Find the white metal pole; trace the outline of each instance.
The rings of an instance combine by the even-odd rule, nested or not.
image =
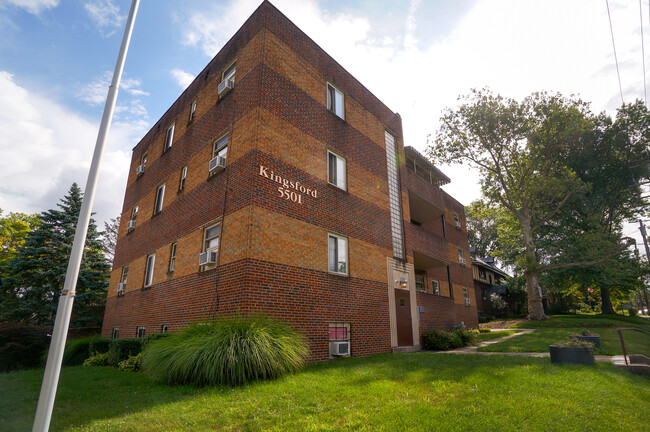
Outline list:
[[[126,55],[129,45],[133,27],[140,0],[132,0],[122,41],[111,84],[109,88],[87,181],[68,266],[63,289],[60,296],[50,347],[33,427],[32,432],[48,432],[60,373],[61,366],[74,299],[77,281],[89,224],[95,194],[98,175],[106,139],[111,123]]]

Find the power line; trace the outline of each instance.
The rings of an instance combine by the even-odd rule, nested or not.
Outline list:
[[[611,15],[609,7],[608,0],[606,0],[607,9],[609,21],[611,37],[612,37],[613,50],[614,54],[617,73],[618,77],[618,81],[622,104],[624,103],[621,82],[620,72],[618,63],[616,50],[615,45],[614,36],[611,18]]]
[[[640,15],[641,35],[642,56],[643,72],[644,95],[644,100],[647,107],[647,100],[646,77],[645,64],[644,41],[643,24],[642,11],[642,0],[639,0]]]

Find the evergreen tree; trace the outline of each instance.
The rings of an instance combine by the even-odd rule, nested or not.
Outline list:
[[[23,244],[17,248],[16,253],[5,267],[0,296],[0,320],[13,320],[37,324],[52,325],[55,317],[59,298],[64,282],[82,200],[82,192],[75,182],[67,194],[58,205],[59,209],[45,211],[39,215],[40,225],[28,234]],[[73,326],[93,326],[100,325],[103,317],[103,303],[107,290],[110,266],[106,262],[95,223],[91,218],[77,285],[72,320]]]

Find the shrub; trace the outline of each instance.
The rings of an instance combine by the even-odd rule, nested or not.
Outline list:
[[[121,371],[138,371],[141,369],[142,359],[142,353],[136,354],[138,355],[128,357],[128,358],[118,363],[118,369]]]
[[[473,343],[475,339],[475,335],[469,330],[462,329],[458,329],[451,332],[456,335],[460,338],[461,344],[459,347],[465,346],[469,345]]]
[[[251,318],[234,317],[207,323],[197,323],[182,331],[154,341],[148,344],[143,352],[142,370],[156,380],[172,384],[213,385],[217,384],[238,385],[260,379],[272,379],[296,370],[302,366],[308,355],[308,350],[305,338],[284,324],[261,317]]]
[[[105,353],[109,351],[112,339],[104,338],[95,338],[90,341],[89,349],[91,353]]]
[[[460,348],[464,346],[462,338],[458,332],[458,331],[454,331],[450,333],[451,343],[451,349],[455,349]]]
[[[94,341],[101,338],[98,336],[94,336],[78,339],[68,340],[64,351],[63,360],[63,366],[73,366],[82,365],[86,359],[88,359],[91,355],[91,346]]]
[[[594,348],[594,344],[580,339],[574,338],[568,338],[570,339],[563,340],[552,345],[563,347],[589,347],[593,349]]]
[[[138,355],[142,351],[144,339],[140,338],[124,338],[122,339],[117,339],[111,340],[110,346],[108,351],[109,355],[109,365],[118,367],[119,363],[129,358],[129,357]]]
[[[0,323],[0,372],[7,372],[12,370],[28,368],[40,366],[43,353],[47,350],[51,339],[48,334],[50,327],[29,325],[15,322]]]
[[[452,348],[453,344],[452,337],[450,333],[445,331],[439,330],[429,330],[422,333],[422,348],[426,350],[447,350]]]
[[[104,353],[95,353],[88,358],[83,362],[83,366],[109,366],[109,358],[110,354],[108,352]]]
[[[570,336],[599,336],[599,334],[594,333],[586,329],[583,329],[578,333]]]
[[[480,333],[487,333],[491,332],[491,329],[486,327],[479,327],[479,329],[478,329]]]
[[[486,323],[494,320],[495,319],[494,316],[491,315],[479,314],[478,321],[479,319],[479,323]]]

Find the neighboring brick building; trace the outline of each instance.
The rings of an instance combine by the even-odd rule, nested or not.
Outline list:
[[[183,328],[191,322],[219,315],[261,313],[286,321],[308,337],[313,360],[328,359],[332,340],[350,341],[350,354],[359,356],[390,351],[398,347],[418,349],[420,331],[435,327],[446,328],[463,322],[468,326],[477,326],[477,308],[464,299],[474,298],[470,268],[464,264],[469,252],[462,205],[438,188],[449,180],[416,151],[403,145],[401,120],[266,0],[254,13],[133,150],[103,327],[104,336],[127,337]]]
[[[495,266],[494,258],[490,257],[482,258],[476,255],[473,248],[470,251],[472,263],[472,269],[478,314],[490,315],[492,311],[492,307],[489,296],[493,293],[501,295],[505,299],[507,292],[505,281],[509,275]]]

